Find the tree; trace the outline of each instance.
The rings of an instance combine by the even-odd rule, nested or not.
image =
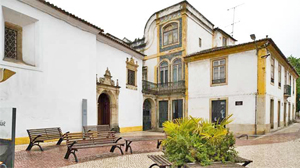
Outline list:
[[[300,58],[293,57],[292,55],[287,58],[290,64],[294,67],[298,74],[300,74]],[[299,102],[300,94],[300,79],[299,77],[296,81],[296,91],[297,89],[296,98],[296,111],[299,111],[300,109],[300,100]]]

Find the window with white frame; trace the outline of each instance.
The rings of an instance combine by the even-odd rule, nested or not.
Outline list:
[[[180,58],[178,58],[174,60],[173,63],[173,82],[177,82],[181,80],[182,80],[182,62]]]
[[[225,37],[223,37],[222,41],[223,39],[222,43],[223,41],[223,46],[227,46],[227,38]]]
[[[173,22],[163,27],[163,45],[166,46],[178,43],[179,40],[178,35],[178,24],[177,22]]]
[[[212,84],[225,84],[226,82],[226,58],[222,58],[224,59],[213,60],[212,63]]]
[[[168,63],[167,61],[163,61],[163,63],[162,61],[159,67],[160,77],[160,83],[163,84],[168,83]]]
[[[278,65],[278,86],[281,87],[281,65]]]
[[[275,66],[275,59],[271,57],[271,83],[274,83],[274,79],[275,75],[274,76]]]

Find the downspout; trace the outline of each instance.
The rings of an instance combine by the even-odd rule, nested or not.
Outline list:
[[[257,135],[257,104],[258,100],[257,102],[258,96],[258,86],[259,88],[258,83],[257,81],[257,92],[255,94],[255,135]],[[255,39],[254,41],[256,49],[256,55],[258,58],[258,49],[257,44]],[[259,73],[258,75],[258,69],[257,72],[257,79],[258,81],[258,77]],[[258,62],[257,63],[258,65]]]
[[[255,135],[257,135],[257,96],[258,96],[256,91],[255,96]]]

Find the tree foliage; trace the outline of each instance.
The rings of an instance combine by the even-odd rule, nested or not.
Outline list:
[[[294,67],[298,74],[300,74],[300,58],[293,57],[292,55],[287,58],[290,64]],[[299,102],[300,94],[300,81],[299,77],[296,81],[296,91],[297,89],[296,96],[297,94],[296,101],[296,111],[299,111],[300,109],[300,100]]]

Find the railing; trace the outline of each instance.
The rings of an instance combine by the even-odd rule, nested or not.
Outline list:
[[[284,96],[290,97],[291,95],[291,86],[289,85],[284,85]]]
[[[164,94],[181,93],[185,93],[185,81],[172,82],[157,84],[147,81],[143,80],[143,93],[152,94],[156,94],[160,95]]]

